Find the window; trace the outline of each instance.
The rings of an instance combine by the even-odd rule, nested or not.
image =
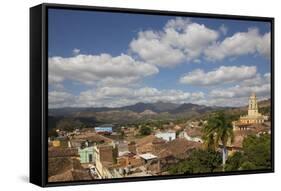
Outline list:
[[[93,160],[92,154],[90,154],[88,155],[89,159],[89,162],[92,162]]]

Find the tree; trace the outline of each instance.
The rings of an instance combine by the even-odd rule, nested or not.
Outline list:
[[[257,166],[254,164],[248,161],[244,162],[241,164],[241,166],[239,170],[241,169],[242,170],[253,170],[257,169]]]
[[[170,167],[169,170],[170,174],[186,174],[203,173],[207,173],[214,172],[220,170],[221,166],[221,155],[219,152],[212,150],[193,150],[187,159],[177,164]]]
[[[226,166],[226,170],[230,171],[241,170],[252,170],[263,169],[267,169],[271,168],[271,140],[270,135],[266,134],[264,135],[258,135],[260,136],[252,135],[248,136],[243,142],[243,151],[241,152],[237,152],[227,160]]]
[[[141,126],[140,130],[140,134],[143,135],[150,135],[152,131],[150,127],[146,126]]]
[[[244,157],[243,153],[239,152],[235,152],[231,157],[230,156],[226,162],[226,165],[225,170],[228,171],[233,171],[240,170],[241,168],[241,166],[245,160]]]
[[[243,142],[243,148],[244,152],[245,160],[251,162],[256,168],[254,169],[264,169],[271,168],[271,139],[269,134],[265,134],[265,135],[256,136],[254,135],[248,136]]]
[[[48,132],[48,137],[57,137],[58,135],[56,131],[56,129],[52,128],[54,129],[50,129]]]
[[[227,158],[227,150],[226,146],[229,140],[233,143],[234,138],[233,129],[231,121],[222,111],[211,114],[211,115],[208,119],[203,131],[204,133],[203,139],[204,139],[206,146],[210,149],[214,149],[218,147],[221,143],[222,149],[222,159],[223,171],[224,169]]]
[[[68,131],[72,131],[76,129],[77,128],[81,128],[83,124],[83,122],[82,124],[79,120],[75,120],[72,118],[63,118],[65,119],[61,119],[58,123],[56,127],[58,129]]]

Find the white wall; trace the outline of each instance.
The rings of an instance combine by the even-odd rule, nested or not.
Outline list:
[[[0,190],[40,190],[40,188],[28,183],[28,142],[29,120],[29,95],[28,91],[29,87],[29,66],[28,62],[29,52],[29,12],[28,8],[42,2],[38,0],[28,1],[5,0],[7,1],[1,1],[0,12],[0,48],[1,46],[0,77],[1,96],[0,103],[1,118],[0,151]],[[195,12],[200,12],[230,14],[252,15],[276,17],[276,23],[275,39],[276,47],[276,65],[275,70],[278,75],[276,75],[276,97],[281,97],[280,86],[281,80],[280,51],[281,19],[280,4],[278,7],[278,0],[257,1],[243,0],[195,0],[191,1],[185,0],[75,0],[57,0],[56,2],[77,4],[139,8]],[[74,191],[105,190],[125,191],[152,190],[181,190],[185,189],[194,190],[220,190],[224,189],[229,191],[246,190],[265,191],[275,187],[280,188],[281,173],[280,142],[280,117],[276,119],[276,174],[266,174],[235,176],[219,177],[200,178],[173,180],[125,183],[68,187],[50,188],[45,190],[70,190]],[[276,99],[276,113],[280,115],[280,101]],[[16,148],[17,157],[7,154]],[[55,2],[46,0],[45,2]]]
[[[161,132],[159,133],[158,133],[155,135],[156,137],[164,139],[166,141],[171,141],[175,139],[176,137],[176,133],[174,132]]]

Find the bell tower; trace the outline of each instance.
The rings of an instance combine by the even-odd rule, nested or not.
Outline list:
[[[255,116],[259,115],[258,110],[257,98],[255,93],[252,93],[252,94],[249,99],[248,115],[249,116]]]

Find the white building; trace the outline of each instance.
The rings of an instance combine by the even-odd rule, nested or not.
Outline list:
[[[189,136],[186,132],[182,132],[180,135],[180,138],[184,138],[189,141],[198,142],[203,143],[203,140],[199,137],[193,137]]]
[[[152,160],[157,158],[158,157],[150,153],[147,153],[139,155],[143,160],[147,161]]]
[[[158,132],[160,133],[156,133],[155,136],[158,138],[164,139],[166,141],[171,141],[175,139],[176,139],[176,133],[174,132]]]

